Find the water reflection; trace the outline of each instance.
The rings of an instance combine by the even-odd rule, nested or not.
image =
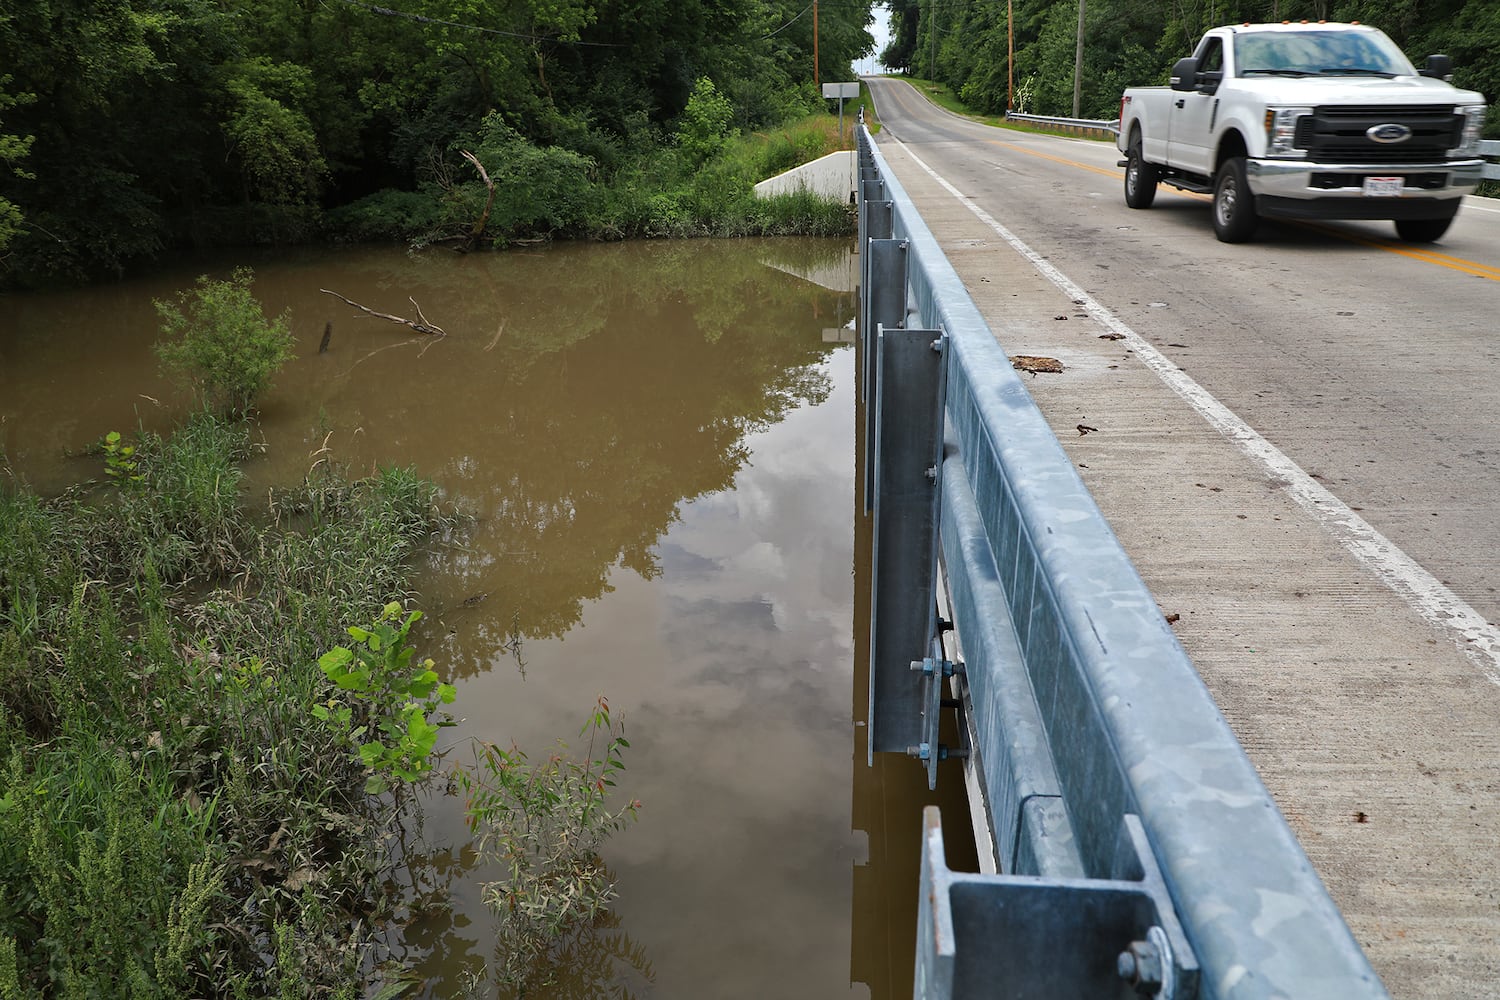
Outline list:
[[[418,579],[424,650],[459,682],[460,739],[514,740],[536,753],[577,731],[596,694],[607,693],[632,742],[621,790],[645,803],[640,821],[606,847],[621,893],[610,920],[569,944],[574,969],[540,997],[817,998],[909,993],[914,911],[919,768],[904,759],[872,777],[850,740],[852,670],[869,629],[854,621],[854,352],[826,338],[852,315],[851,295],[815,284],[822,272],[847,272],[846,246],[824,240],[554,247],[531,254],[414,257],[381,249],[254,259],[257,293],[271,313],[290,308],[299,355],[264,402],[249,490],[300,479],[321,448],[359,472],[378,462],[412,465],[475,515],[471,530],[432,551]],[[166,298],[205,270],[223,274],[236,262],[197,265],[144,282],[4,301],[0,316],[0,445],[30,480],[46,491],[91,474],[96,461],[67,458],[112,428],[165,427],[186,407],[155,374],[153,297]],[[431,796],[400,954],[425,981],[424,996],[451,998],[487,959],[495,929],[478,896],[485,875],[470,852],[457,798]],[[436,341],[360,313],[319,290],[327,288],[386,313],[415,315],[411,299],[450,336]],[[878,922],[851,958],[851,891],[856,916]],[[865,895],[872,881],[897,880],[890,895]],[[911,833],[883,839],[884,818]],[[327,323],[334,324],[327,354],[317,351]],[[860,777],[852,816],[848,789]]]

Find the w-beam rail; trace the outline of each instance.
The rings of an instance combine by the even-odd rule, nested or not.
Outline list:
[[[956,274],[862,123],[858,126],[862,376],[866,425],[865,488],[874,533],[869,749],[918,757],[934,782],[938,758],[966,751],[992,835],[993,874],[958,873],[945,866],[941,818],[929,808],[924,838],[915,996],[921,1000],[1009,997],[1087,998],[1373,998],[1386,992],[1145,586]],[[963,705],[972,748],[942,746],[937,719],[955,700]]]
[[[1005,118],[1009,121],[1052,129],[1063,133],[1091,138],[1111,138],[1119,135],[1120,120],[1097,120],[1035,115],[1012,112],[1007,112]],[[1479,155],[1485,159],[1482,175],[1486,180],[1500,180],[1500,154],[1500,140],[1482,140],[1479,144]]]

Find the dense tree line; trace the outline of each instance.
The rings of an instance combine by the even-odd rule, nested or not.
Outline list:
[[[380,191],[428,189],[437,199],[468,169],[457,150],[487,143],[505,153],[607,180],[659,147],[676,147],[679,118],[702,80],[732,116],[716,128],[755,129],[820,105],[813,79],[849,79],[849,65],[874,45],[866,29],[872,0],[825,4],[816,20],[804,0],[49,0],[6,0],[0,20],[0,282],[115,273],[172,247],[299,238],[326,231],[329,210]]]
[[[1481,91],[1492,102],[1488,134],[1500,134],[1500,3],[1495,0],[1244,0],[1238,4],[1215,0],[890,0],[892,37],[881,59],[890,68],[946,84],[974,109],[993,114],[1011,108],[1040,114],[1071,115],[1079,10],[1084,11],[1084,52],[1079,113],[1084,117],[1114,118],[1125,86],[1165,83],[1172,62],[1189,53],[1203,32],[1220,24],[1308,19],[1355,20],[1381,28],[1420,66],[1426,55],[1441,52],[1454,58],[1454,84]],[[1014,31],[1014,72],[1011,84],[1008,29]]]

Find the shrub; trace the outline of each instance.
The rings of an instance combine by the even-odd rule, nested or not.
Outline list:
[[[330,234],[335,238],[355,241],[426,240],[439,233],[449,220],[440,189],[429,182],[415,191],[383,190],[330,212],[327,221]]]
[[[502,246],[511,239],[532,236],[571,235],[585,232],[600,198],[593,179],[595,164],[590,158],[558,146],[537,146],[507,124],[497,113],[485,118],[474,153],[482,161],[494,184],[496,195],[488,224],[496,244]],[[467,223],[480,216],[485,189],[477,183],[454,188],[456,216]]]
[[[677,135],[678,145],[694,160],[700,163],[711,157],[723,147],[729,133],[735,110],[728,99],[719,93],[712,80],[701,76],[697,81],[681,117]]]
[[[564,743],[542,763],[533,763],[519,746],[504,750],[489,742],[478,743],[474,767],[458,769],[455,774],[467,793],[466,814],[482,860],[499,871],[499,880],[482,885],[482,898],[501,921],[497,945],[497,974],[501,982],[524,996],[531,987],[548,985],[568,945],[603,916],[615,895],[614,884],[599,852],[605,840],[635,820],[640,803],[633,799],[623,806],[611,807],[607,796],[623,766],[623,751],[629,747],[621,723],[612,720],[607,700],[601,696],[580,734],[589,740],[581,760],[570,755]]]
[[[196,290],[180,292],[175,302],[157,300],[155,305],[162,318],[163,339],[155,347],[165,367],[195,390],[209,407],[229,413],[245,413],[292,354],[293,341],[286,312],[269,322],[249,289],[254,275],[249,269],[239,268],[227,282],[199,277]]]

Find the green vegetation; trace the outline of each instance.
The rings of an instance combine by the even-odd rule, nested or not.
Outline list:
[[[247,269],[238,269],[229,281],[215,281],[201,275],[196,291],[179,293],[176,303],[159,301],[154,303],[163,321],[163,339],[156,347],[163,364],[199,394],[203,403],[218,412],[237,414],[248,412],[255,398],[267,387],[272,377],[292,355],[293,340],[286,314],[268,322],[250,290],[253,274]]]
[[[1208,4],[1143,4],[1120,0],[1091,0],[1085,6],[1084,55],[1079,116],[1107,120],[1117,116],[1121,91],[1128,86],[1164,83],[1173,62],[1190,51],[1204,31],[1219,24],[1307,19],[1355,20],[1382,28],[1420,65],[1427,54],[1442,52],[1454,57],[1454,84],[1482,92],[1491,100],[1487,135],[1500,136],[1500,63],[1493,54],[1500,48],[1500,25],[1492,0],[1442,0],[1419,4],[1403,0],[1257,0],[1229,8]],[[890,0],[892,40],[880,57],[885,66],[942,84],[972,114],[999,115],[1009,108],[1039,115],[1072,115],[1079,4],[1070,0],[981,0],[956,6],[943,0]],[[1009,61],[1007,6],[1013,11],[1014,67]]]
[[[463,153],[474,153],[496,182],[496,203],[484,237],[493,244],[541,237],[799,231],[809,213],[804,205],[752,210],[725,184],[742,176],[714,154],[733,139],[826,109],[813,80],[849,79],[851,62],[871,50],[870,0],[825,5],[815,23],[803,0],[558,0],[477,5],[446,0],[410,0],[394,7],[347,0],[315,4],[292,0],[121,0],[77,10],[40,0],[13,0],[0,15],[0,282],[17,286],[113,274],[147,265],[167,249],[328,239],[465,238],[481,215],[484,186]],[[696,166],[715,176],[699,183]]]
[[[364,784],[366,794],[378,795],[389,789],[392,776],[405,782],[416,782],[433,769],[432,758],[440,729],[451,722],[432,720],[439,704],[452,704],[456,688],[439,680],[430,657],[411,667],[414,649],[406,643],[412,625],[423,616],[419,611],[404,612],[400,602],[389,602],[369,628],[351,626],[347,631],[354,640],[353,648],[338,645],[319,658],[318,667],[348,700],[335,696],[312,705],[312,715],[335,726],[344,737],[357,744],[359,761],[373,772]]]
[[[603,841],[635,819],[641,803],[634,801],[612,810],[606,798],[623,768],[623,751],[629,747],[621,724],[612,721],[607,701],[601,697],[580,735],[589,738],[582,760],[570,756],[565,743],[545,761],[534,765],[519,747],[503,750],[491,743],[478,743],[474,767],[457,772],[468,796],[466,812],[482,858],[500,869],[503,877],[482,887],[483,899],[500,920],[493,970],[498,983],[523,995],[528,989],[547,984],[559,969],[558,958],[577,948],[577,937],[587,933],[605,912],[615,895],[613,880],[598,853]],[[601,753],[595,744],[602,739],[605,745]]]
[[[851,229],[849,208],[801,194],[759,200],[752,192],[756,182],[838,148],[836,117],[813,115],[766,132],[736,135],[723,127],[724,99],[709,88],[679,140],[602,177],[594,162],[563,148],[534,146],[496,116],[489,117],[472,150],[496,188],[482,237],[497,248],[521,241],[558,238],[612,239],[715,236],[842,235]],[[467,238],[483,215],[490,192],[474,170],[472,178],[445,177],[442,183],[416,192],[381,192],[329,213],[330,224],[348,239],[397,240],[423,245],[458,242]]]
[[[297,486],[272,492],[268,509],[254,514],[242,505],[240,465],[248,454],[248,427],[204,413],[168,437],[108,435],[104,450],[106,479],[45,501],[12,480],[0,489],[0,885],[0,991],[8,998],[67,996],[186,997],[361,995],[351,986],[367,978],[368,925],[391,905],[379,876],[395,864],[386,833],[395,803],[365,794],[370,776],[393,784],[415,770],[403,761],[365,760],[347,730],[313,719],[333,687],[314,665],[350,623],[401,594],[402,565],[418,544],[442,523],[431,486],[400,469],[353,481],[324,467]]]

